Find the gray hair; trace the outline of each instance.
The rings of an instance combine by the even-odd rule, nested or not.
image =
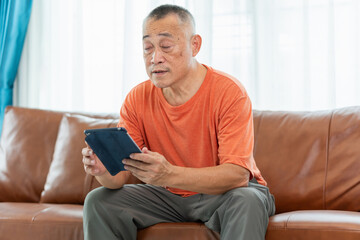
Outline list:
[[[190,23],[195,31],[195,21],[193,15],[186,9],[177,5],[165,4],[166,5],[161,5],[152,10],[149,14],[145,19],[146,22],[149,19],[153,19],[158,20],[163,18],[170,14],[176,14],[183,23]]]

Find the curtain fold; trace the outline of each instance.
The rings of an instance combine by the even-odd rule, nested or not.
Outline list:
[[[0,84],[0,135],[2,129],[3,117],[6,106],[13,104],[13,87],[20,59],[31,11],[32,0],[26,0],[22,1],[14,0],[1,0],[0,11]]]

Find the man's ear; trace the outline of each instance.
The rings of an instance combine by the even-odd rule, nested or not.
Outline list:
[[[197,35],[192,36],[191,41],[192,52],[192,56],[195,57],[198,53],[200,50],[202,42],[202,39],[200,35],[196,34]]]

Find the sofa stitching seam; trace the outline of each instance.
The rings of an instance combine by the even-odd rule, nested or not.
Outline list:
[[[326,200],[326,195],[327,185],[326,187],[327,181],[328,170],[329,158],[329,154],[330,148],[329,150],[330,140],[330,135],[331,127],[334,111],[331,111],[330,119],[329,120],[328,131],[326,143],[326,151],[325,168],[324,184],[323,187],[323,208],[326,209],[327,209]]]

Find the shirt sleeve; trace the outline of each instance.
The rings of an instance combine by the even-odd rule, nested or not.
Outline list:
[[[249,170],[250,174],[250,180],[254,175],[257,168],[253,156],[254,138],[252,108],[251,102],[246,92],[240,90],[237,86],[235,89],[230,91],[222,100],[221,108],[219,113],[218,132],[218,142],[219,146],[218,151],[218,155],[220,160],[220,164],[229,163],[235,164],[243,167]]]
[[[132,90],[127,96],[120,110],[120,118],[117,126],[125,128],[129,134],[133,139],[135,142],[139,147],[141,149],[145,146],[143,137],[141,131],[141,127],[138,119],[135,102],[136,100],[134,96],[133,97],[134,92]]]

